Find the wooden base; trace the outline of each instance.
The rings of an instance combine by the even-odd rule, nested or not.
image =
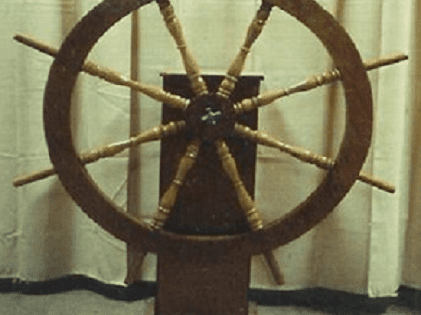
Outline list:
[[[204,252],[200,247],[186,247],[181,249],[158,254],[158,273],[157,277],[158,289],[155,305],[155,315],[249,315],[247,296],[250,273],[250,254],[226,248],[221,252]],[[228,234],[243,233],[249,230],[246,216],[238,203],[238,196],[230,180],[223,169],[214,145],[202,143],[196,163],[187,175],[184,186],[180,190],[177,200],[165,228],[171,232],[190,234]],[[161,143],[160,194],[164,193],[174,178],[175,169],[179,163],[178,158],[185,154],[187,141],[182,137],[165,138]],[[249,193],[253,196],[256,152],[256,144],[242,139],[228,137],[227,142],[237,162],[242,179]],[[193,97],[189,80],[185,75],[174,75],[164,74],[164,90],[189,98]],[[233,101],[257,95],[262,76],[242,76],[233,95]],[[183,119],[183,113],[164,106],[162,123]],[[254,129],[257,127],[257,110],[239,116],[238,120]],[[203,75],[204,79],[211,92],[215,91],[224,77],[220,75]]]
[[[146,301],[147,305],[146,307],[146,311],[145,315],[154,315],[155,309],[155,297],[151,298]],[[249,302],[248,305],[248,315],[258,315],[258,307],[257,303],[253,302]]]
[[[215,254],[203,252],[194,249],[190,250],[186,248],[183,252],[158,254],[158,289],[155,310],[155,315],[172,315],[176,314],[183,315],[218,315],[222,314],[231,315],[248,315],[248,309],[247,292],[249,283],[250,265],[250,257],[240,252],[231,252],[224,254]]]

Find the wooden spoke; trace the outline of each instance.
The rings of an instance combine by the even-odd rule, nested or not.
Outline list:
[[[267,105],[281,98],[295,93],[307,91],[315,88],[341,79],[341,75],[338,69],[329,71],[316,75],[310,76],[303,81],[287,88],[273,90],[261,93],[259,96],[248,99],[245,99],[239,103],[235,104],[235,112],[238,114],[255,109],[259,107]],[[396,52],[374,58],[366,59],[363,63],[367,71],[377,69],[381,67],[397,63],[408,59],[408,56],[400,52]]]
[[[205,82],[200,74],[200,69],[196,60],[188,48],[182,25],[176,15],[174,9],[169,0],[157,0],[161,13],[168,29],[171,35],[174,39],[179,50],[181,55],[186,72],[191,82],[193,91],[197,95],[207,94],[208,92],[207,87]]]
[[[99,65],[91,61],[86,61],[82,67],[82,71],[116,85],[126,86],[134,90],[142,93],[159,102],[166,103],[172,107],[180,109],[185,109],[188,105],[189,101],[188,100],[177,95],[171,94],[156,86],[144,84],[136,81],[131,80],[113,69]],[[33,48],[39,51],[54,57],[58,54],[58,49],[30,36],[19,34],[14,36],[14,39],[21,43]]]
[[[200,145],[200,141],[196,139],[191,142],[187,147],[186,154],[182,157],[177,169],[175,176],[172,182],[169,187],[161,198],[158,208],[151,225],[151,229],[156,230],[161,229],[164,225],[167,220],[174,205],[177,199],[178,193],[180,188],[184,183],[186,176],[190,169],[194,166],[199,150]]]
[[[172,122],[166,125],[161,125],[142,132],[140,134],[129,139],[121,142],[101,146],[81,154],[80,159],[83,164],[87,164],[95,162],[103,158],[111,157],[130,147],[160,139],[160,138],[176,134],[185,128],[185,121],[180,121],[178,122]],[[56,174],[56,171],[53,166],[28,174],[16,177],[12,182],[15,187],[17,187],[43,179]]]
[[[281,151],[287,153],[296,158],[304,162],[316,165],[318,167],[324,169],[329,170],[334,168],[334,161],[331,159],[317,154],[303,148],[288,145],[271,136],[265,132],[252,130],[248,127],[236,123],[235,130],[237,135],[255,142],[262,145],[279,149]],[[358,177],[359,180],[390,193],[394,193],[396,189],[394,185],[380,178],[362,171],[361,171]]]
[[[247,34],[244,42],[239,52],[232,62],[228,69],[224,79],[220,85],[217,93],[228,99],[234,89],[238,78],[244,68],[246,60],[252,46],[258,37],[261,33],[266,22],[270,14],[273,5],[263,2],[260,8],[257,12],[247,31]]]
[[[216,143],[217,150],[220,158],[222,162],[222,166],[230,179],[237,193],[239,202],[241,207],[246,214],[249,223],[251,228],[255,231],[263,229],[263,223],[260,212],[256,207],[255,204],[244,185],[238,172],[235,160],[230,153],[228,147],[224,141],[218,140]]]
[[[246,214],[249,225],[253,231],[257,231],[263,229],[263,221],[260,212],[255,205],[255,204],[244,185],[238,172],[235,160],[232,156],[227,145],[224,141],[218,140],[220,141],[216,141],[216,146],[224,169],[232,182],[237,193],[239,202],[241,207]],[[263,253],[263,254],[275,281],[279,285],[284,284],[284,278],[274,255],[272,251],[268,250]]]

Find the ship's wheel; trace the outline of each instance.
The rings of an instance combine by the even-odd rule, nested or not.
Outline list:
[[[361,172],[371,141],[373,116],[371,90],[366,71],[378,67],[405,59],[404,55],[398,54],[363,62],[355,46],[347,33],[329,13],[313,0],[264,0],[249,28],[243,45],[227,71],[224,78],[216,90],[210,91],[201,75],[199,67],[188,47],[180,23],[169,0],[156,0],[165,22],[180,51],[194,97],[188,99],[165,91],[160,88],[132,81],[110,69],[101,67],[85,59],[100,37],[119,20],[133,11],[155,2],[151,0],[104,0],[87,14],[72,30],[58,51],[33,39],[20,35],[16,39],[56,57],[51,67],[44,100],[44,124],[50,157],[55,168],[35,175],[31,178],[38,179],[56,172],[65,188],[74,200],[90,218],[116,237],[139,249],[161,254],[184,251],[206,253],[207,257],[240,253],[245,257],[263,253],[270,259],[271,250],[288,243],[304,234],[325,218],[346,195],[357,179],[391,192],[395,190],[393,185]],[[156,100],[167,104],[183,113],[183,119],[145,131],[129,140],[94,149],[90,153],[79,155],[73,144],[71,125],[71,105],[72,91],[78,76],[83,71],[115,84],[127,86]],[[337,69],[317,75],[291,87],[263,93],[234,103],[231,97],[244,66],[246,58],[254,42],[261,32],[272,10],[282,10],[294,17],[312,31],[327,49]],[[329,159],[303,149],[285,144],[263,131],[253,130],[237,121],[238,115],[269,104],[284,96],[308,90],[341,79],[344,89],[346,104],[346,126],[340,149],[335,159]],[[170,136],[186,137],[188,143],[178,165],[173,180],[162,196],[156,213],[152,222],[145,222],[127,213],[105,195],[91,177],[84,165],[116,154],[129,147]],[[274,147],[301,160],[327,170],[323,180],[309,196],[287,214],[271,222],[263,222],[259,210],[242,180],[225,138],[233,136],[245,138],[258,144]],[[165,224],[177,199],[178,193],[204,144],[213,145],[220,159],[222,168],[230,180],[237,194],[238,202],[245,215],[250,229],[244,233],[213,235],[193,235],[166,230]],[[21,178],[15,181],[16,186],[32,180]]]

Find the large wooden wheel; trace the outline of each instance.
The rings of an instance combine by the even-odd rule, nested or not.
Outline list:
[[[119,20],[133,11],[153,2],[153,0],[104,0],[85,16],[73,29],[57,52],[44,45],[19,35],[15,38],[56,57],[50,71],[44,99],[44,124],[50,157],[54,167],[48,174],[56,172],[67,191],[78,205],[99,225],[118,238],[140,249],[159,253],[171,249],[190,247],[209,252],[224,253],[234,248],[253,255],[263,253],[292,241],[308,231],[326,217],[345,196],[357,179],[361,180],[388,191],[394,191],[393,186],[361,172],[370,144],[372,129],[372,96],[366,70],[405,59],[402,55],[391,56],[363,63],[355,46],[346,32],[331,15],[313,0],[264,0],[249,28],[243,45],[234,59],[217,91],[209,91],[201,76],[199,67],[187,46],[180,24],[168,0],[156,0],[165,22],[180,51],[195,97],[190,100],[165,92],[159,88],[132,81],[115,72],[84,60],[100,37]],[[126,141],[99,148],[85,155],[78,155],[73,145],[71,126],[71,96],[77,77],[82,70],[118,85],[124,85],[185,112],[186,121],[178,121],[146,131]],[[311,30],[325,46],[336,66],[336,70],[312,77],[292,87],[266,92],[258,96],[234,104],[230,99],[250,49],[262,30],[271,10],[276,8],[285,11]],[[141,221],[125,212],[110,200],[100,189],[83,166],[102,157],[112,156],[128,147],[178,133],[190,140],[185,155],[181,159],[174,179],[160,201],[157,213],[152,224]],[[261,131],[255,131],[236,122],[236,115],[269,104],[283,96],[308,90],[339,79],[343,82],[346,101],[346,129],[338,155],[333,161],[306,150],[288,145]],[[162,228],[176,200],[178,191],[193,164],[202,142],[211,142],[215,144],[224,169],[235,187],[241,207],[246,214],[251,231],[243,234],[209,236],[187,235],[170,232]],[[302,202],[286,215],[264,225],[257,208],[241,180],[235,162],[224,139],[229,133],[246,138],[260,144],[275,147],[305,162],[311,163],[328,170],[320,185]]]

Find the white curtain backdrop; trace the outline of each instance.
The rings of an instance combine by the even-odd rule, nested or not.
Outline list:
[[[371,72],[369,76],[372,84],[375,113],[372,147],[364,169],[394,183],[398,188],[394,195],[358,182],[329,217],[309,233],[275,251],[287,283],[279,287],[274,283],[262,257],[253,257],[251,287],[279,290],[319,287],[378,296],[393,296],[400,285],[421,287],[421,200],[419,196],[421,175],[420,144],[421,69],[420,32],[421,5],[415,0],[319,0],[322,6],[337,16],[352,37],[364,59],[399,50],[409,55],[409,61]],[[44,135],[42,113],[44,89],[52,59],[12,40],[15,33],[26,33],[58,47],[75,23],[100,1],[96,0],[4,0],[0,9],[0,35],[2,46],[0,53],[0,192],[0,277],[39,281],[71,274],[83,274],[110,283],[122,284],[126,274],[126,245],[98,227],[69,198],[57,178],[53,177],[15,189],[11,183],[13,177],[50,165]],[[342,139],[344,115],[343,91],[340,83],[302,94],[291,96],[259,110],[259,128],[268,131],[287,143],[304,147],[317,153],[334,157]],[[261,91],[288,86],[332,67],[329,56],[312,33],[293,18],[275,8],[261,36],[253,48],[244,73],[264,74]],[[257,0],[171,0],[184,27],[188,42],[204,73],[224,72],[240,47],[248,25],[261,3]],[[129,133],[129,90],[81,73],[74,98],[74,126],[78,148],[82,150],[126,139]],[[302,201],[318,184],[324,172],[271,149],[258,147],[256,201],[266,218],[278,217]],[[142,82],[162,86],[161,72],[183,72],[181,59],[173,41],[163,23],[157,5],[153,3],[140,9],[140,74]],[[87,58],[128,75],[130,71],[130,16],[107,32]],[[159,191],[159,142],[141,146],[141,168],[140,215],[146,217],[156,210]],[[125,207],[127,182],[127,153],[87,167],[107,195]],[[140,99],[142,130],[158,125],[161,117],[160,104],[142,95]],[[143,269],[142,279],[155,280],[156,256],[148,254]]]

